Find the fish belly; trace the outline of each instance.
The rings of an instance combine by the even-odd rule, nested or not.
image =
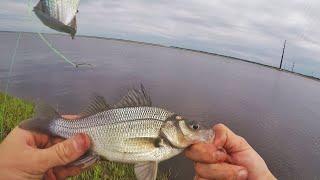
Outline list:
[[[162,147],[156,148],[148,152],[136,153],[128,153],[113,151],[105,150],[103,149],[101,153],[106,155],[103,156],[102,154],[102,156],[108,160],[113,161],[125,163],[134,163],[152,161],[160,162],[171,158],[179,154],[184,150],[182,149],[176,149],[169,146],[164,146],[166,147]]]

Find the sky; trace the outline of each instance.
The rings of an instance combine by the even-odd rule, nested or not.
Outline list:
[[[232,56],[274,66],[279,66],[284,40],[288,40],[284,62],[284,67],[290,70],[294,62],[294,71],[308,75],[320,77],[320,30],[320,1],[316,0],[223,0],[90,0],[80,0],[79,12],[77,16],[78,24],[78,35],[86,35],[125,39],[152,43],[170,46],[175,46]],[[28,0],[0,0],[0,31],[23,31],[57,33],[42,24],[34,15],[28,15]],[[37,0],[30,0],[33,7]]]

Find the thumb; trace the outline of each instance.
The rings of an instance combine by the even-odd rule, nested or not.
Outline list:
[[[229,153],[245,151],[245,150],[252,149],[245,139],[237,135],[227,127],[223,124],[218,124],[214,126],[215,135],[214,144],[216,146],[219,148],[223,148]]]
[[[81,156],[89,149],[90,145],[90,140],[88,136],[84,134],[78,134],[62,142],[56,144],[49,148],[41,150],[39,154],[39,159],[41,164],[47,169],[49,169],[53,167],[65,165],[76,160],[77,159]]]

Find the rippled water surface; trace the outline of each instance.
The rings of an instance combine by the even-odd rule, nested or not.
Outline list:
[[[66,56],[74,62],[80,63],[84,62],[93,64],[95,67],[85,67],[75,68],[54,54],[36,34],[23,33],[11,74],[8,93],[27,99],[34,100],[40,99],[58,108],[60,112],[68,114],[77,113],[88,103],[88,99],[92,93],[98,93],[105,96],[110,103],[115,103],[128,89],[141,83],[145,85],[151,96],[154,104],[182,114],[190,119],[202,121],[209,125],[221,122],[226,124],[239,134],[246,138],[265,160],[274,174],[281,179],[320,179],[320,153],[320,82],[273,69],[228,58],[188,51],[156,46],[123,41],[78,37],[72,42],[68,36],[52,35],[45,35],[50,42]],[[0,36],[0,90],[4,91],[7,83],[8,72],[16,40],[18,34],[2,32]],[[160,164],[163,169],[171,168],[178,179],[193,179],[192,162],[181,156]]]

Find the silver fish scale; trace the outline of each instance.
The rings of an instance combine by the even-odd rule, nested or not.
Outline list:
[[[79,0],[45,0],[44,2],[43,0],[44,6],[50,15],[51,16],[57,19],[62,22],[66,25],[69,24],[75,15],[78,9],[79,4]]]
[[[112,109],[105,111],[101,112],[91,116],[79,120],[67,121],[63,119],[59,119],[55,120],[51,126],[51,130],[55,131],[53,130],[56,128],[60,128],[64,127],[69,129],[89,128],[87,127],[99,126],[116,123],[130,121],[140,119],[153,119],[157,120],[164,121],[169,117],[175,114],[164,109],[155,107],[129,107],[127,108]]]
[[[144,120],[131,121],[124,123],[119,123],[110,125],[105,128],[98,127],[101,132],[102,130],[104,135],[99,134],[98,136],[93,135],[93,140],[97,143],[96,146],[97,150],[103,149],[104,150],[123,152],[134,152],[149,151],[152,146],[148,143],[144,143],[144,141],[138,140],[144,138],[148,139],[149,138],[156,138],[159,136],[159,132],[163,122],[161,121],[148,119]]]
[[[92,139],[109,136],[107,137],[116,137],[114,138],[122,137],[126,137],[130,138],[135,137],[157,137],[159,132],[159,130],[163,123],[163,121],[161,121],[153,119],[143,119],[145,120],[138,119],[138,120],[104,125],[84,128],[76,128],[78,129],[59,126],[51,126],[51,132],[62,137],[68,138],[78,133],[86,133],[91,136]]]
[[[143,120],[139,120],[119,123],[96,127],[89,128],[89,135],[91,136],[93,143],[93,150],[110,161],[131,162],[154,161],[160,161],[172,157],[173,153],[175,155],[182,151],[171,147],[172,146],[155,147],[154,143],[147,140],[150,138],[156,139],[155,138],[159,137],[160,129],[164,121],[160,121],[152,119],[147,119]]]
[[[166,119],[174,114],[164,109],[153,107],[130,107],[128,108],[111,109],[83,119],[71,121],[60,119],[55,120],[50,126],[50,128],[53,133],[66,138],[70,137],[77,133],[86,133],[91,137],[92,143],[92,148],[95,152],[109,160],[113,161],[128,162],[158,161],[167,159],[181,152],[182,151],[169,146],[155,147],[154,140],[159,137],[160,129]]]

